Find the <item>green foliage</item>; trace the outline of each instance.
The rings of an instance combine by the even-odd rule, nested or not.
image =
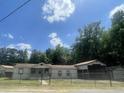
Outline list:
[[[0,64],[8,64],[12,65],[16,63],[23,63],[28,62],[27,54],[27,50],[23,50],[25,51],[21,50],[14,49],[6,48],[0,48]]]
[[[34,63],[35,64],[44,62],[42,63],[48,63],[48,59],[46,55],[46,54],[36,50],[33,50],[31,55],[29,63]]]
[[[62,47],[59,45],[54,49],[50,49],[46,50],[46,54],[49,60],[49,63],[56,64],[69,64],[69,63],[71,59],[70,50],[66,48]]]
[[[111,51],[110,52],[113,57],[114,55],[114,58],[113,58],[116,64],[123,65],[124,65],[123,61],[124,59],[124,12],[122,11],[117,12],[113,17],[112,20],[112,26],[110,32],[110,42],[111,46],[110,44]]]
[[[75,62],[85,61],[87,60],[96,59],[98,56],[100,45],[100,41],[101,35],[103,31],[103,29],[104,28],[100,27],[100,22],[95,22],[90,24],[89,24],[83,28],[82,27],[79,31],[79,37],[77,37],[76,42],[73,47],[73,55],[74,53],[73,57]]]
[[[104,31],[103,28],[100,27],[100,23],[98,22],[92,23],[86,26],[82,29],[80,29],[80,34],[78,38],[77,37],[76,42],[73,47],[73,54],[74,62],[81,62],[82,60],[85,61],[85,60],[98,59],[105,63],[109,66],[118,65],[124,65],[124,61],[123,63],[124,57],[124,12],[122,11],[116,12],[112,19],[112,25],[110,29],[107,30],[109,31]]]

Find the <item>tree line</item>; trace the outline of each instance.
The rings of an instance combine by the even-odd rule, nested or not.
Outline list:
[[[49,48],[44,52],[43,52],[36,50],[32,50],[32,52],[30,58],[28,58],[27,54],[27,50],[21,50],[5,48],[0,48],[0,64],[12,64],[12,65],[16,63],[40,63],[42,62],[52,64],[59,64],[63,65],[66,64],[73,64],[94,59],[97,59],[103,62],[109,66],[120,65],[124,65],[124,23],[124,12],[122,11],[118,11],[120,12],[115,13],[111,20],[111,27],[108,29],[107,30],[103,27],[101,26],[101,22],[95,22],[88,24],[83,27],[79,29],[79,36],[77,36],[75,41],[73,45],[72,45],[70,49],[59,46],[61,45],[55,46],[57,47],[53,49]]]

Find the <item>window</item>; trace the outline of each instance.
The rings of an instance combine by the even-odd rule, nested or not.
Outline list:
[[[89,71],[87,70],[83,70],[83,73],[87,73]]]
[[[18,74],[23,74],[23,68],[19,68],[18,70]]]
[[[62,76],[62,71],[58,71],[58,76]]]
[[[40,70],[39,73],[40,74],[42,74]]]
[[[47,67],[44,71],[46,75],[49,71],[49,70]]]
[[[43,74],[44,72],[42,68],[39,68],[38,71],[39,74]]]
[[[70,71],[67,71],[66,75],[69,76],[70,76]]]
[[[36,72],[35,68],[31,68],[31,74],[35,74]]]

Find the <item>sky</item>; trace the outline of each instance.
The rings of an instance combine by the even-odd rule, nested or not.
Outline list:
[[[1,22],[0,23],[0,47],[14,48],[21,49],[21,50],[26,49],[30,50],[35,49],[39,50],[44,51],[48,48],[54,48],[59,44],[64,47],[70,48],[69,47],[74,44],[75,39],[78,35],[78,29],[92,22],[101,21],[101,25],[107,29],[111,26],[111,19],[114,13],[120,10],[124,10],[124,0],[31,0],[30,2],[13,14]],[[28,0],[0,0],[0,20],[22,4]]]

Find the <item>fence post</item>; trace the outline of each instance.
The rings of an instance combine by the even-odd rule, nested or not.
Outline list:
[[[109,81],[110,85],[111,88],[112,86],[112,72],[110,68],[107,69]]]
[[[51,73],[49,73],[49,85],[51,85]]]
[[[95,86],[96,88],[96,81],[98,73],[93,73],[94,77],[95,75],[94,80]]]
[[[72,83],[72,73],[70,73],[71,79],[71,85]]]
[[[42,83],[43,71],[41,71],[41,86],[42,84]]]
[[[111,69],[109,72],[110,83],[110,87],[112,87],[112,80],[111,73]]]
[[[21,75],[20,73],[20,78],[19,82],[21,85]]]
[[[21,78],[22,80],[21,75],[23,74],[23,70],[20,68],[18,73],[20,77],[18,78],[20,79],[19,82],[21,85]]]

